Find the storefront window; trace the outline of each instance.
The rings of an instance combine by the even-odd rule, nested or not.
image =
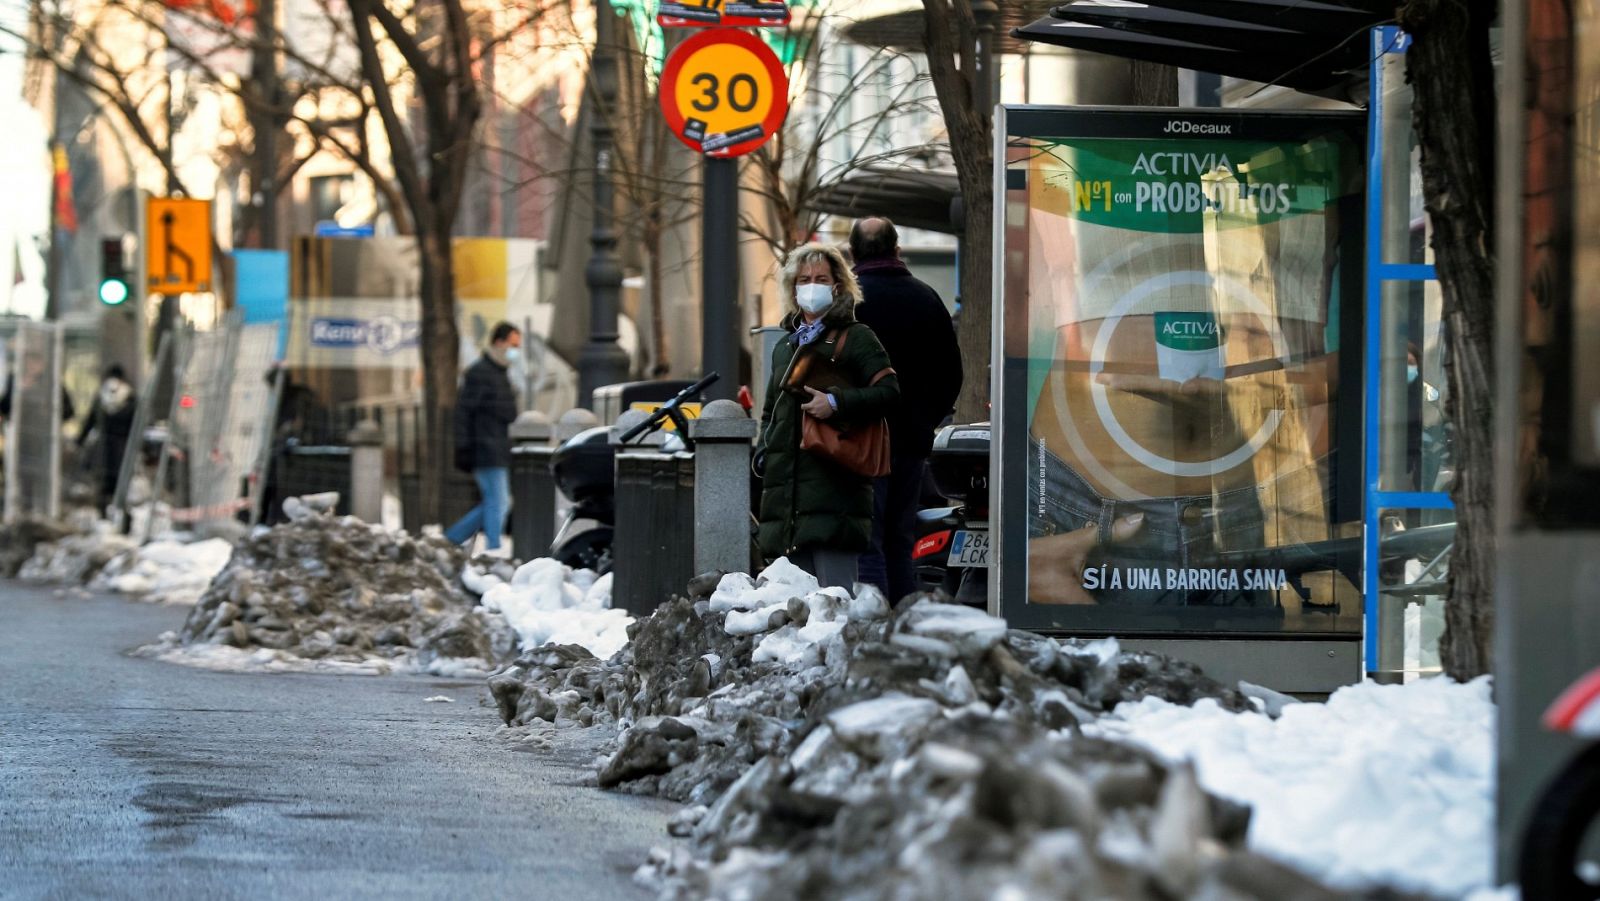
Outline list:
[[[1358,509],[1349,472],[1360,465],[1358,443],[1338,440],[1359,420],[1363,124],[1361,116],[1021,109],[1008,110],[1001,318],[1004,375],[997,413],[1000,423],[1000,594],[1008,619],[1019,626],[1135,634],[1192,632],[1347,633],[1360,629]]]

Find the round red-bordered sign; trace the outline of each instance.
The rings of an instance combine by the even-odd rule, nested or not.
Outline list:
[[[728,28],[711,28],[694,34],[674,49],[665,62],[658,90],[658,98],[669,129],[687,146],[710,157],[735,157],[759,148],[776,133],[786,117],[788,83],[782,65],[774,51],[756,35]]]

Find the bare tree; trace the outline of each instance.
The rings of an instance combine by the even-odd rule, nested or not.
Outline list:
[[[992,77],[987,65],[977,59],[978,27],[971,0],[925,0],[925,42],[929,69],[943,115],[960,188],[964,216],[959,255],[961,313],[957,338],[969,371],[956,406],[957,422],[986,419],[990,385],[986,367],[979,368],[978,361],[989,361],[992,301],[991,245],[993,225],[993,156],[992,111],[977,101],[988,93],[980,88],[979,79]]]
[[[815,233],[828,213],[816,203],[825,191],[871,168],[903,165],[912,160],[939,156],[942,145],[890,146],[889,139],[897,122],[935,111],[935,101],[928,95],[929,77],[917,68],[909,55],[890,48],[875,48],[868,59],[847,73],[823,72],[820,47],[814,47],[800,57],[811,69],[804,80],[794,78],[791,65],[791,118],[774,138],[751,155],[750,165],[756,173],[754,191],[766,201],[767,217],[741,216],[741,229],[761,241],[780,259]],[[857,111],[850,101],[865,84],[895,81],[883,102]],[[821,84],[826,76],[843,74],[841,89],[833,90]],[[916,74],[902,79],[890,79],[910,71]]]

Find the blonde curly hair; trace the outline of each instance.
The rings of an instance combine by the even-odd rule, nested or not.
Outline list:
[[[795,293],[795,282],[802,267],[818,262],[826,262],[835,281],[834,301],[822,314],[823,319],[854,320],[854,307],[862,300],[859,283],[840,249],[834,246],[813,242],[796,247],[785,260],[780,275],[780,286],[786,305],[785,324],[798,321],[801,316]]]

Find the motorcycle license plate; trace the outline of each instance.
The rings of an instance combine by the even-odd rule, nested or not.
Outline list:
[[[949,566],[966,567],[981,567],[986,568],[991,566],[990,551],[990,535],[988,531],[968,530],[959,530],[955,532],[947,562]]]

